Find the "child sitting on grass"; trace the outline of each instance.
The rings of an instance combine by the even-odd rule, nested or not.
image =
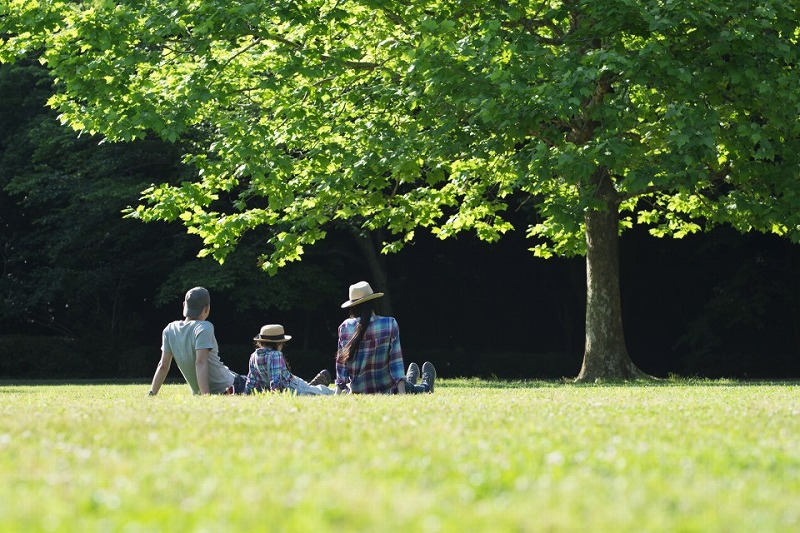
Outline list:
[[[248,374],[245,386],[245,395],[266,390],[278,392],[288,389],[302,395],[331,395],[335,392],[327,386],[331,383],[330,373],[326,370],[322,371],[309,383],[291,373],[282,352],[284,345],[293,337],[285,334],[283,325],[278,324],[271,324],[262,327],[258,336],[254,338],[256,349],[250,356]]]

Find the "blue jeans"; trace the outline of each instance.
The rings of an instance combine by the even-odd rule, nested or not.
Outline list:
[[[429,392],[429,387],[425,385],[421,384],[412,384],[406,381],[405,388],[406,394],[416,394],[425,393]]]
[[[292,379],[289,383],[287,389],[294,391],[297,395],[334,395],[334,390],[323,385],[311,386],[303,379],[293,375]]]
[[[245,390],[245,385],[247,380],[246,376],[241,375],[231,371],[233,378],[233,382],[232,386],[227,389],[224,394],[230,395],[237,394],[244,394]]]

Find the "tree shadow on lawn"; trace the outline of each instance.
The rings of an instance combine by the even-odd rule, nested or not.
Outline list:
[[[650,388],[673,387],[772,387],[777,386],[796,387],[800,386],[800,380],[783,379],[765,380],[750,380],[691,378],[674,378],[653,380],[619,381],[610,380],[592,383],[576,383],[573,378],[547,379],[505,379],[492,377],[467,377],[439,378],[436,382],[436,388],[450,389],[455,388],[490,389],[538,389],[574,387],[579,388],[608,388],[623,387]],[[16,394],[30,392],[16,387],[38,387],[132,385],[149,386],[151,380],[143,379],[76,379],[56,380],[0,379],[0,394]],[[184,384],[184,380],[168,378],[164,384]]]
[[[143,378],[139,379],[134,378],[116,379],[76,379],[59,380],[53,379],[0,379],[0,392],[15,392],[5,388],[10,387],[36,387],[40,386],[44,387],[65,386],[98,385],[141,385],[146,387],[150,385],[151,380]],[[182,380],[168,378],[164,384],[173,384],[186,383]]]
[[[574,378],[519,380],[504,379],[493,377],[486,378],[476,377],[460,377],[438,380],[435,387],[448,388],[529,389],[574,387],[579,388],[606,388],[625,387],[648,388],[679,387],[769,387],[780,386],[795,387],[800,386],[800,380],[745,380],[723,379],[689,378],[678,378],[626,381],[622,380],[608,380],[591,383],[581,383],[575,382]]]

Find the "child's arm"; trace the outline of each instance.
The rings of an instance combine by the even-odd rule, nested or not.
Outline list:
[[[339,358],[337,357],[335,366],[336,370],[336,377],[335,381],[336,389],[337,393],[342,393],[346,391],[348,387],[350,381],[349,372],[348,372],[345,364],[340,362]]]
[[[285,387],[286,383],[284,376],[284,372],[287,368],[284,358],[281,352],[277,350],[272,350],[269,354],[269,361],[268,365],[270,378],[270,390],[281,390]]]
[[[248,373],[245,386],[245,394],[250,394],[252,391],[264,386],[265,379],[259,367],[257,359],[258,355],[258,351],[256,349],[250,356],[248,364]]]

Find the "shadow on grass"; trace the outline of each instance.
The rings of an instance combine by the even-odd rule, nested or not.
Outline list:
[[[25,379],[0,379],[0,387],[8,387],[21,386],[28,387],[45,386],[49,387],[54,386],[70,386],[93,385],[140,385],[147,386],[151,383],[151,379],[138,378],[123,378],[121,379],[66,379],[62,380],[46,379],[41,380]],[[183,383],[185,381],[168,379],[164,383],[173,384],[178,384]],[[1,389],[0,392],[9,392]]]
[[[674,387],[729,387],[800,386],[800,380],[745,380],[723,379],[689,378],[676,378],[626,381],[622,380],[608,380],[589,383],[580,383],[571,378],[563,378],[556,380],[511,380],[496,378],[459,377],[441,380],[437,380],[436,387],[449,388],[533,389],[542,388],[562,388],[566,387],[583,388],[599,388],[626,387],[649,388]]]
[[[694,378],[673,378],[653,380],[618,381],[610,380],[591,383],[578,383],[572,378],[523,380],[519,379],[504,379],[493,377],[457,377],[436,379],[436,388],[511,389],[537,389],[574,387],[575,388],[599,388],[626,387],[649,388],[672,387],[749,387],[780,386],[795,387],[800,386],[800,380],[783,379],[765,380],[749,380]],[[56,380],[0,379],[0,394],[11,394],[25,392],[11,387],[37,387],[131,385],[149,386],[151,380],[142,378],[127,378],[125,379],[78,379]],[[184,384],[183,379],[166,379],[165,384]]]

